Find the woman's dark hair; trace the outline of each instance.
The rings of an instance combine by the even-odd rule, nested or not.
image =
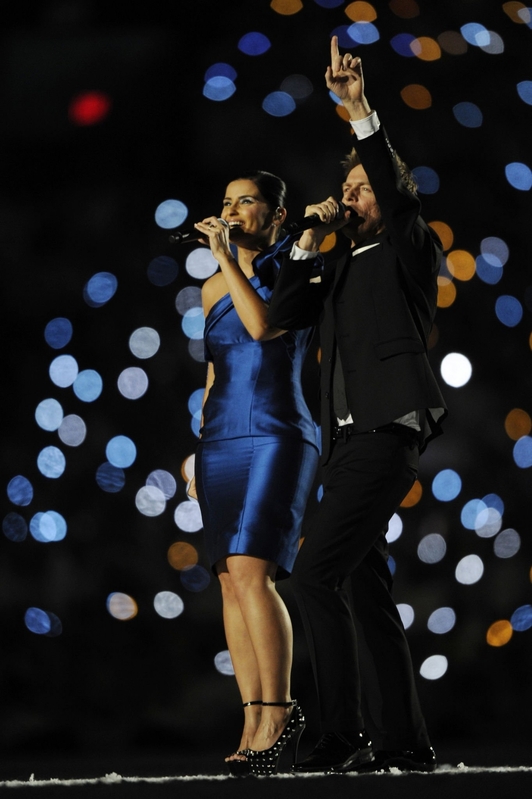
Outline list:
[[[260,170],[249,172],[240,175],[238,179],[250,180],[256,185],[265,200],[272,210],[285,207],[287,188],[285,182],[275,175],[269,172]]]

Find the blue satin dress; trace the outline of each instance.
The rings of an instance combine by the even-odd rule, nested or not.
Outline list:
[[[291,571],[297,553],[303,515],[318,463],[316,428],[303,397],[300,371],[312,336],[312,329],[290,331],[270,341],[254,341],[240,320],[228,293],[214,305],[205,320],[205,357],[213,362],[215,378],[204,407],[204,420],[195,460],[196,484],[203,522],[206,549],[212,568],[220,560],[230,555],[244,554],[275,562],[278,566],[277,578],[286,577]],[[285,239],[255,259],[253,276],[249,282],[264,301],[269,301],[283,252],[291,248],[291,239]]]

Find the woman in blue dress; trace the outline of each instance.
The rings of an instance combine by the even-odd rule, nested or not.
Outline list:
[[[196,455],[195,482],[203,520],[207,553],[221,585],[225,634],[244,708],[244,727],[238,750],[226,759],[232,774],[271,773],[276,769],[281,750],[291,737],[296,743],[305,723],[300,709],[291,697],[292,629],[289,613],[275,587],[275,580],[289,575],[297,553],[302,519],[318,460],[315,427],[302,394],[300,376],[302,363],[312,335],[311,329],[288,332],[270,327],[267,321],[268,304],[283,253],[291,248],[291,237],[279,238],[286,211],[284,207],[285,185],[280,179],[268,172],[255,172],[228,184],[220,220],[211,216],[196,225],[221,269],[205,282],[201,293],[205,317],[205,342],[208,365],[201,432]],[[230,243],[237,249],[234,257]]]

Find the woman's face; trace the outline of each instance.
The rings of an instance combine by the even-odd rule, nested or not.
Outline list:
[[[228,223],[230,230],[230,239],[234,244],[242,246],[255,246],[259,244],[266,246],[274,241],[278,227],[274,222],[274,212],[265,201],[256,185],[252,180],[240,179],[232,182],[227,186],[221,216]]]

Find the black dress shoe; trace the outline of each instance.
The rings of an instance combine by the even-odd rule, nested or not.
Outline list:
[[[389,771],[392,767],[402,771],[412,771],[433,772],[436,768],[437,764],[435,752],[432,746],[420,749],[414,750],[376,750],[374,756],[374,760],[355,768],[348,769],[340,767],[330,769],[336,773],[349,770],[355,770],[360,773],[376,772],[381,771]]]
[[[292,772],[327,772],[333,770],[343,770],[348,771],[373,760],[373,753],[370,739],[368,733],[364,730],[358,733],[324,733],[313,750],[304,760],[296,763],[292,766]]]

